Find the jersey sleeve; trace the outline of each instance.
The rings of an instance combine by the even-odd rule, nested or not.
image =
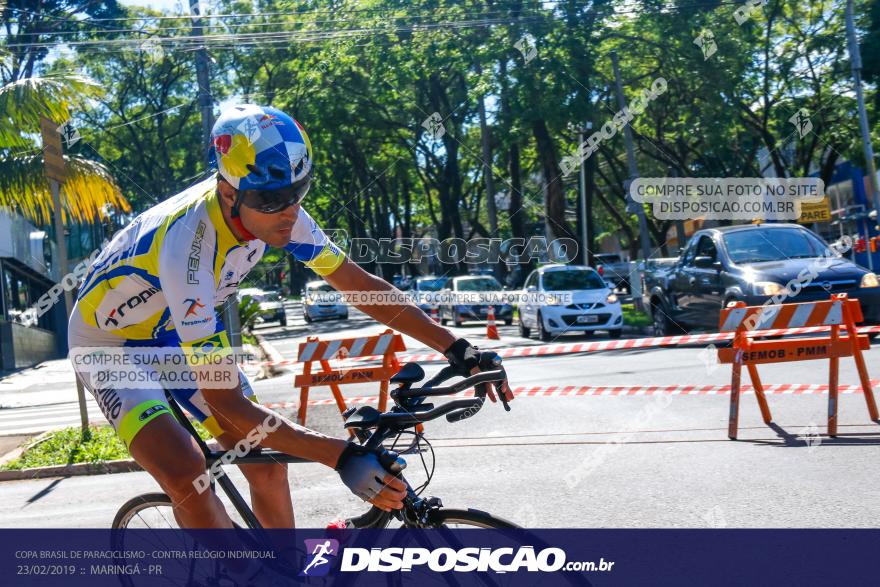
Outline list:
[[[291,231],[290,241],[283,247],[297,259],[303,262],[320,276],[325,276],[331,274],[343,263],[346,255],[330,240],[304,208],[300,208],[298,217]]]
[[[169,228],[161,247],[158,260],[160,281],[175,329],[183,346],[208,339],[217,335],[225,335],[222,324],[218,321],[214,307],[216,300],[216,288],[213,263],[217,241],[216,232],[208,218],[197,218],[189,222],[184,218],[176,222]]]

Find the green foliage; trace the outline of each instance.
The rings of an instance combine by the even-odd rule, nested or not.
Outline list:
[[[260,307],[259,302],[249,295],[243,295],[238,306],[240,323],[243,331],[250,332],[260,314]]]
[[[88,427],[84,434],[79,427],[64,428],[52,433],[38,442],[26,447],[21,456],[0,468],[4,470],[19,470],[28,468],[83,463],[98,463],[129,458],[129,453],[111,426]],[[204,439],[208,439],[212,436],[199,422],[192,422],[199,436]]]
[[[578,174],[563,175],[558,162],[578,148],[577,126],[590,122],[594,133],[619,110],[610,55],[617,52],[627,101],[662,76],[669,88],[632,122],[641,176],[745,177],[766,174],[797,176],[817,173],[827,181],[837,163],[861,160],[843,23],[844,0],[771,0],[740,25],[733,14],[744,3],[601,0],[539,3],[504,0],[490,3],[467,0],[315,0],[310,2],[221,0],[211,4],[215,13],[249,15],[206,20],[206,47],[211,59],[211,91],[215,105],[243,101],[274,105],[289,112],[307,127],[315,153],[316,179],[305,205],[324,227],[343,229],[350,238],[486,236],[490,227],[478,103],[485,99],[490,163],[496,192],[522,200],[513,210],[498,210],[499,237],[543,234],[545,217],[554,235],[573,233]],[[155,18],[155,11],[119,7],[136,20],[114,22],[115,32],[85,23],[65,23],[91,44],[77,46],[48,66],[52,71],[77,68],[106,90],[93,107],[75,106],[86,139],[79,148],[98,154],[138,210],[189,185],[204,172],[204,152],[193,63],[196,43],[187,41],[189,21]],[[626,209],[625,180],[629,177],[622,133],[615,134],[592,157],[594,232],[616,236],[633,254],[638,247],[636,216]],[[857,0],[857,23],[865,32],[866,76],[876,82],[878,2]],[[259,265],[253,283],[277,283],[284,261],[280,255]],[[648,217],[652,240],[664,252],[670,222]],[[803,108],[809,113],[814,130],[800,138],[789,118]],[[426,121],[436,113],[442,123],[442,134],[428,132]],[[387,277],[399,267],[368,266],[368,270]],[[704,54],[696,39],[711,36],[713,51]],[[529,58],[519,49],[525,39],[537,49]],[[867,89],[872,104],[878,94],[873,86]]]

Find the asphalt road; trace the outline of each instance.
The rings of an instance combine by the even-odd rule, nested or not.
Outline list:
[[[823,436],[827,395],[773,395],[768,398],[778,426],[768,427],[761,422],[753,396],[743,397],[740,441],[729,441],[726,436],[727,396],[680,395],[634,396],[520,397],[509,414],[491,403],[472,419],[451,425],[442,419],[427,425],[427,436],[434,448],[437,468],[427,493],[441,497],[446,505],[476,507],[533,527],[874,527],[880,511],[876,466],[880,459],[880,426],[868,420],[863,398],[857,394],[841,395],[839,439]],[[506,363],[513,385],[647,385],[729,383],[728,367],[706,367],[698,347],[509,359]],[[121,503],[139,493],[158,489],[145,473],[124,474],[8,482],[0,484],[0,524],[4,527],[107,527]],[[360,512],[365,507],[347,492],[333,471],[315,464],[289,466],[299,526],[321,527],[334,518]],[[296,320],[287,328],[267,327],[264,333],[286,357],[305,333],[347,336],[378,331],[382,328],[354,314],[345,331],[340,323],[298,324]],[[761,366],[765,383],[826,383],[827,363],[817,362]],[[275,378],[254,383],[261,402],[294,400],[290,373]],[[312,406],[308,425],[329,434],[342,434],[341,421],[334,406]],[[419,484],[425,479],[418,456],[410,455],[408,478]],[[848,361],[842,361],[841,383],[856,383],[855,374]],[[375,386],[357,385],[345,389],[348,396],[375,392]],[[502,327],[503,344],[525,344],[507,328]],[[458,331],[478,341],[482,326],[464,327]],[[880,350],[868,353],[869,368],[880,363]],[[311,397],[329,397],[328,391],[317,388]]]

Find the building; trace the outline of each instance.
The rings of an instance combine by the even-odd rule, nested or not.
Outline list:
[[[17,214],[0,208],[0,372],[32,366],[43,361],[64,356],[67,351],[66,338],[67,328],[66,309],[62,298],[46,310],[41,312],[38,302],[67,272],[58,267],[54,241],[50,232],[38,228]],[[71,267],[90,254],[102,242],[104,227],[100,224],[72,225],[66,237]]]

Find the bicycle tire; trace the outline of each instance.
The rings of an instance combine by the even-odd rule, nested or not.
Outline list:
[[[432,521],[442,526],[452,524],[477,527],[487,529],[519,529],[519,526],[508,520],[494,516],[481,510],[469,509],[440,508],[432,516]]]
[[[150,507],[163,506],[172,507],[172,502],[169,496],[163,493],[156,492],[139,495],[129,500],[119,508],[112,524],[112,529],[122,529],[126,527],[128,522],[140,511]]]

